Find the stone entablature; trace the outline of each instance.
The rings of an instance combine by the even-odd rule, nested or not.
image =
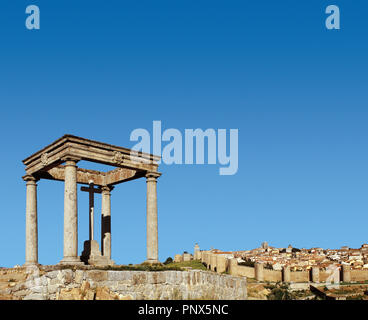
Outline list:
[[[124,168],[118,168],[114,170],[107,172],[100,172],[100,171],[77,168],[77,183],[82,184],[89,185],[92,180],[94,185],[102,187],[110,185],[111,186],[124,182],[144,177],[144,171],[130,169]],[[65,181],[65,165],[59,165],[47,170],[42,170],[34,175],[39,179],[44,179],[60,181]]]
[[[72,157],[81,160],[91,161],[117,167],[126,168],[146,172],[153,171],[157,171],[158,166],[157,162],[161,158],[157,156],[140,152],[136,153],[129,149],[108,144],[70,135],[65,135],[46,147],[23,160],[28,175],[36,175],[41,172],[44,172],[63,163],[66,157]]]
[[[85,243],[85,249],[83,253],[83,262],[88,263],[113,265],[111,258],[111,193],[115,185],[132,180],[145,177],[147,184],[147,263],[158,263],[157,192],[157,179],[162,174],[157,171],[160,157],[145,153],[133,151],[129,149],[70,135],[64,136],[24,160],[26,174],[23,178],[27,183],[26,228],[26,265],[33,265],[38,264],[38,233],[37,210],[37,181],[41,179],[64,181],[65,186],[64,197],[64,257],[60,263],[70,265],[83,264],[78,254],[78,225],[77,184],[89,185],[89,188],[82,187],[82,191],[90,192],[90,237]],[[94,206],[94,193],[102,193],[101,218],[101,251],[93,236]],[[116,167],[115,169],[105,172],[78,168],[77,164],[80,160],[93,162]]]

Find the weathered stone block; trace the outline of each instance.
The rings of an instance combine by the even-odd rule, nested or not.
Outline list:
[[[161,284],[166,282],[166,275],[162,272],[149,272],[151,273],[147,273],[147,283],[154,284]]]
[[[23,298],[23,300],[47,300],[46,296],[42,294],[37,293],[33,293],[33,294],[28,295]]]
[[[59,272],[58,270],[54,270],[56,271],[52,271],[45,274],[46,277],[50,279],[52,279],[56,278]]]
[[[35,286],[29,289],[34,293],[41,293],[43,294],[47,292],[44,292],[48,290],[46,289],[47,287],[41,285],[39,286]]]
[[[122,281],[131,280],[131,273],[127,271],[107,271],[107,280],[116,281]]]
[[[82,282],[85,278],[85,272],[81,270],[76,270],[75,274],[74,281],[75,282],[79,284],[82,283]]]
[[[64,284],[68,284],[72,282],[73,280],[73,271],[71,270],[62,270],[62,281]]]
[[[92,270],[87,272],[86,273],[86,279],[88,280],[97,281],[95,282],[103,281],[107,280],[107,272],[105,271],[96,270]]]
[[[63,284],[62,280],[58,278],[54,278],[50,280],[48,284],[49,285]]]
[[[31,291],[27,289],[23,290],[20,290],[13,293],[14,296],[19,297],[23,297],[28,295],[31,294]]]
[[[144,272],[136,272],[138,273],[134,273],[132,277],[132,283],[133,285],[137,285],[145,283],[147,280],[147,274]]]
[[[61,289],[61,285],[57,285],[59,284],[55,285],[48,285],[47,290],[49,295],[50,294],[56,294],[59,290],[60,287]]]

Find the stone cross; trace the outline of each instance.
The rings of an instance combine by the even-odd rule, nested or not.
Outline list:
[[[94,183],[90,181],[88,189],[87,187],[81,187],[81,191],[88,192],[89,192],[89,240],[94,240],[94,194],[97,193],[102,193],[101,189],[97,188],[94,187]]]

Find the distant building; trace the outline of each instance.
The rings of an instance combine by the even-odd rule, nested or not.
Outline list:
[[[183,253],[182,257],[183,261],[184,262],[193,260],[193,255],[192,255],[188,253]]]
[[[174,256],[174,262],[177,262],[178,263],[183,261],[183,259],[182,255],[178,254]]]
[[[267,242],[265,241],[266,242],[262,242],[261,247],[262,248],[266,250],[270,247],[269,246]]]

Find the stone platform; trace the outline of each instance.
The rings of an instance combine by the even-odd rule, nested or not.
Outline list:
[[[211,272],[195,270],[185,271],[131,271],[109,270],[97,270],[90,266],[75,269],[58,266],[43,266],[39,268],[35,267],[24,268],[0,269],[0,299],[33,300],[108,300],[116,299],[123,300],[182,300],[195,299],[218,300],[247,300],[246,278],[235,277],[228,275],[222,275]]]

